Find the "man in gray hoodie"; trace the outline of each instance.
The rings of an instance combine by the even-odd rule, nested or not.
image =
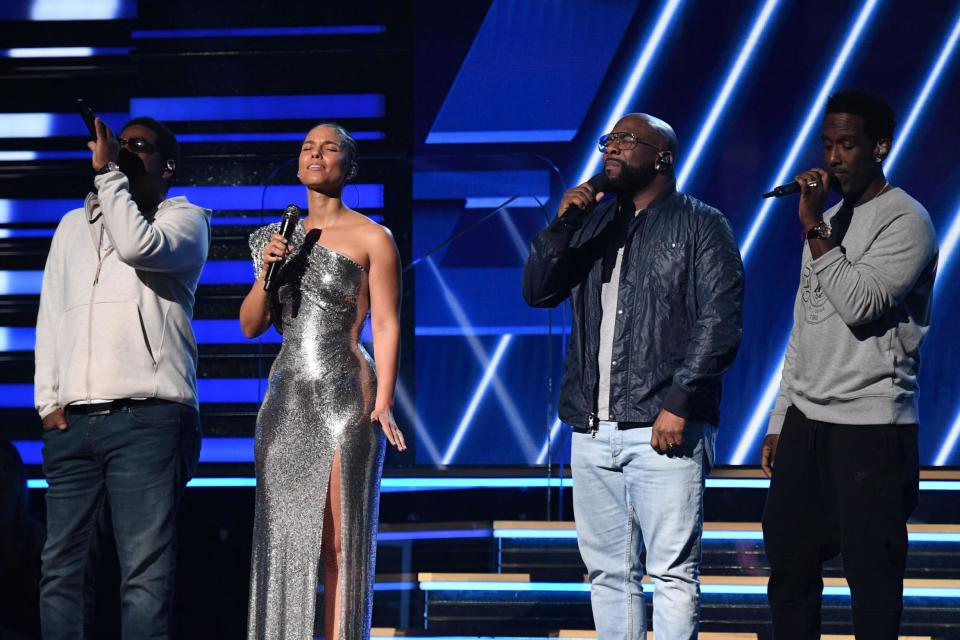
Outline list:
[[[894,136],[893,110],[877,96],[849,90],[830,97],[821,131],[825,168],[814,168],[795,178],[801,189],[799,216],[806,233],[800,282],[780,389],[762,448],[762,468],[772,478],[763,519],[764,546],[772,569],[768,589],[775,640],[820,638],[821,562],[841,554],[851,593],[856,640],[895,640],[898,634],[907,548],[906,522],[916,505],[919,490],[917,384],[921,343],[928,330],[938,251],[931,219],[922,205],[885,179],[883,165]],[[842,194],[841,202],[822,213],[826,189],[831,187]]]
[[[64,215],[55,233],[45,267],[37,322],[35,360],[35,403],[43,423],[43,468],[49,484],[47,495],[47,540],[42,554],[41,623],[44,640],[86,637],[91,633],[88,572],[101,512],[108,502],[121,572],[121,621],[124,638],[170,638],[175,553],[175,516],[180,494],[198,464],[200,428],[196,387],[197,349],[191,325],[194,296],[210,243],[210,212],[189,203],[184,197],[165,198],[179,160],[176,139],[167,127],[152,118],[136,118],[125,125],[118,139],[98,118],[96,142],[91,142],[95,192],[88,195],[83,206]]]

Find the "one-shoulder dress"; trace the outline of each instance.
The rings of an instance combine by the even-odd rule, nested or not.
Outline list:
[[[363,267],[347,256],[319,244],[313,234],[305,233],[301,222],[291,239],[296,251],[283,263],[273,311],[274,322],[283,335],[282,347],[270,371],[268,388],[258,415],[255,434],[256,508],[253,541],[248,628],[248,640],[309,640],[313,638],[317,588],[322,576],[321,544],[328,483],[335,453],[340,451],[342,563],[340,567],[341,623],[338,640],[368,639],[371,616],[381,474],[386,440],[379,426],[370,420],[376,396],[376,378],[372,360],[358,341],[368,310],[368,276]],[[259,269],[264,247],[279,227],[279,222],[256,230],[249,238],[255,269]]]

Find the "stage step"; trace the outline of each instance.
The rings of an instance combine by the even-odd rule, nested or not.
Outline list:
[[[423,592],[425,628],[433,633],[459,633],[465,629],[480,635],[525,634],[531,636],[548,633],[551,628],[592,627],[589,593],[590,587],[587,582],[530,582],[528,574],[492,574],[465,581],[464,574],[419,574],[419,589]],[[701,625],[705,632],[765,634],[769,632],[769,613],[766,600],[766,576],[705,576],[701,578],[702,600]],[[955,637],[960,629],[960,610],[956,605],[960,595],[960,580],[906,579],[904,583],[905,605],[902,628],[905,633],[916,636]],[[824,632],[841,634],[850,632],[849,590],[843,578],[826,578],[823,611]],[[649,608],[654,585],[644,576],[644,592]]]

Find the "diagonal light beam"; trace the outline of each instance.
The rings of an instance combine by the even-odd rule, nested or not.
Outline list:
[[[443,465],[450,464],[479,406],[480,402],[485,394],[508,347],[513,338],[513,334],[505,334],[501,338],[479,383],[475,389],[470,401],[455,431],[454,435],[442,460]]]
[[[794,165],[816,122],[822,116],[822,112],[828,98],[847,63],[854,48],[858,42],[879,0],[867,0],[861,8],[821,88],[812,104],[800,129],[794,137],[794,142],[773,181],[774,185],[784,183],[794,170]],[[772,198],[764,201],[740,247],[742,258],[745,263],[774,202]]]
[[[422,444],[426,450],[431,462],[435,465],[439,465],[441,461],[440,453],[431,435],[429,430],[423,422],[414,405],[414,403],[402,382],[398,380],[396,387],[396,396],[397,402],[409,421],[412,425],[416,434],[418,447]]]
[[[544,444],[536,460],[536,464],[544,464],[552,444],[559,432],[562,424],[558,416],[553,423],[550,429],[547,440]]]
[[[457,323],[464,331],[464,337],[478,362],[486,369],[490,367],[490,359],[487,355],[483,345],[476,335],[473,328],[457,298],[447,284],[432,258],[428,257],[425,261],[431,270],[440,287],[446,302]],[[526,460],[533,460],[537,450],[536,445],[523,420],[512,397],[499,376],[494,376],[491,383],[495,394],[507,418],[507,422],[514,434]]]
[[[886,173],[892,172],[892,168],[899,156],[901,149],[907,148],[905,141],[910,135],[933,90],[938,83],[941,75],[949,59],[955,50],[960,34],[960,14],[958,14],[936,60],[928,75],[926,80],[916,99],[909,115],[898,136],[899,142],[895,140],[890,154],[884,166]]]
[[[928,73],[925,81],[913,102],[907,124],[899,138],[897,149],[906,147],[914,128],[913,124],[919,118],[927,104],[929,97],[938,84],[947,60],[956,47],[960,30],[960,15],[941,48],[940,53]],[[730,464],[742,464],[765,416],[770,411],[777,393],[769,394],[769,390],[778,388],[783,365],[783,357],[765,388],[765,392],[755,409],[747,428],[743,434]],[[940,259],[939,272],[943,273],[960,237],[960,210],[958,210],[949,230],[940,246]],[[887,178],[892,177],[893,167],[889,162],[896,157],[892,155],[884,166]],[[950,450],[944,451],[946,444],[937,459],[949,457]],[[953,437],[951,448],[955,445],[956,438],[951,430],[947,442]],[[941,280],[935,282],[934,295]],[[955,424],[953,428],[960,431],[960,424]]]
[[[729,70],[725,81],[720,92],[715,99],[706,119],[701,126],[695,142],[677,178],[677,189],[681,191],[693,172],[701,154],[711,136],[718,121],[752,56],[760,39],[766,28],[772,13],[781,0],[766,0],[754,20],[753,25],[736,58]]]
[[[602,129],[594,139],[611,130],[635,98],[641,83],[654,57],[660,48],[660,44],[682,0],[666,0],[653,28],[646,38],[644,47],[634,63],[630,74],[619,97],[610,111]],[[585,163],[578,180],[577,184],[585,182],[597,172],[600,160],[600,156],[592,149]]]

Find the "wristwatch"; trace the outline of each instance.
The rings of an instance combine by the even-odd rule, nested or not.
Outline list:
[[[116,162],[110,161],[103,166],[95,173],[98,175],[103,175],[110,172],[119,171],[120,169],[119,165]]]
[[[832,229],[826,222],[822,221],[809,229],[806,234],[806,239],[812,239],[816,238],[821,239],[826,239],[831,237]]]

